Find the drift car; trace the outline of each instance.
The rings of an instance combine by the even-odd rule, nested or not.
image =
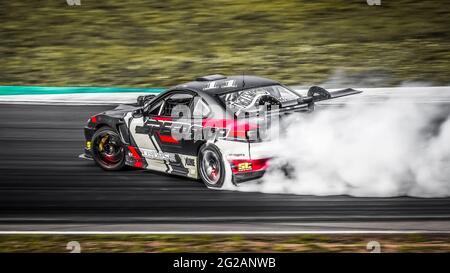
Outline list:
[[[269,144],[261,135],[261,117],[267,122],[267,116],[279,116],[295,112],[309,112],[313,110],[315,102],[360,93],[352,88],[331,92],[319,87],[311,87],[306,96],[302,96],[289,88],[273,80],[254,76],[235,76],[209,75],[198,78],[194,81],[173,87],[158,95],[139,96],[135,105],[121,105],[114,109],[90,117],[84,131],[86,140],[83,157],[93,159],[97,165],[106,170],[116,171],[128,166],[188,177],[202,180],[209,188],[221,188],[228,179],[235,184],[263,176],[271,156],[266,152]]]

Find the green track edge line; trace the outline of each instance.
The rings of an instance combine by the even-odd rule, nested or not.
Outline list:
[[[7,95],[37,95],[60,94],[74,94],[97,93],[128,93],[132,92],[151,93],[159,93],[165,90],[164,88],[126,88],[104,87],[54,87],[32,86],[0,86],[0,96]]]

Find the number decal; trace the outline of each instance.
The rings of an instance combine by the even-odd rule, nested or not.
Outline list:
[[[232,88],[237,87],[236,82],[235,80],[228,80],[218,85],[217,86],[217,81],[212,81],[208,83],[206,87],[203,88],[203,90],[217,89],[220,88]]]
[[[203,90],[215,89],[217,88],[216,83],[216,81],[212,81],[208,83],[207,87],[203,88]]]
[[[224,83],[226,84],[220,87],[222,88],[230,88],[237,87],[236,82],[235,80],[229,80]]]

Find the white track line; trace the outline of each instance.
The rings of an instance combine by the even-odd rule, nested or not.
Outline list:
[[[450,234],[450,231],[437,231],[415,230],[410,230],[406,231],[400,230],[391,230],[387,231],[381,230],[346,230],[342,231],[127,231],[129,232],[123,231],[0,231],[0,235],[34,234],[49,235],[126,235],[233,235],[237,234],[244,235],[279,235],[324,234]]]
[[[102,217],[81,217],[81,219],[96,220],[101,220],[105,219],[110,220],[118,220],[123,219],[131,221],[178,221],[188,221],[211,222],[224,221],[222,222],[233,221],[245,221],[251,220],[255,221],[262,220],[267,221],[274,220],[272,221],[295,220],[310,220],[308,221],[319,220],[328,221],[335,223],[341,223],[332,220],[339,218],[341,219],[364,220],[382,221],[385,220],[415,220],[419,219],[448,221],[450,219],[450,215],[418,215],[406,216],[402,215],[396,216],[382,216],[384,215],[377,216],[355,215],[340,215],[339,217],[329,216],[267,216],[255,217],[249,216],[211,217]],[[76,222],[80,217],[58,217],[53,218],[41,217],[0,217],[0,224],[7,224],[8,221],[39,221],[43,222],[62,221],[71,221]],[[125,224],[132,224],[132,222],[125,222]],[[428,200],[425,197],[424,200]]]

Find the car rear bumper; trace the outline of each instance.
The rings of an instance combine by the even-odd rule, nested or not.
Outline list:
[[[263,177],[265,170],[261,170],[261,171],[250,172],[240,173],[233,174],[233,183],[237,184],[251,180],[257,179]]]
[[[219,141],[215,143],[220,149],[225,158],[229,162],[232,173],[232,181],[236,184],[243,182],[260,178],[263,176],[268,166],[268,163],[271,157],[271,150],[273,143],[269,141],[261,142],[254,142],[232,141],[219,140]]]
[[[248,159],[230,160],[230,164],[233,175],[233,183],[239,183],[254,179],[261,178],[264,174],[269,165],[270,158],[261,158],[259,159]]]

